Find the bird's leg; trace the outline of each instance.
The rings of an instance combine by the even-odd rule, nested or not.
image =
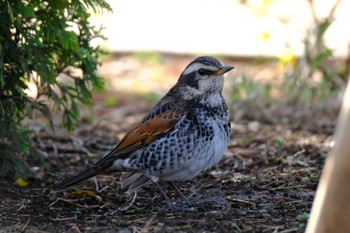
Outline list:
[[[154,182],[158,188],[160,192],[161,192],[165,199],[165,200],[168,205],[170,209],[174,209],[174,206],[170,199],[166,193],[161,187],[158,183],[159,182]]]
[[[169,182],[172,187],[174,188],[175,192],[179,195],[181,199],[189,205],[190,205],[190,203],[186,196],[183,194],[182,193],[179,189],[175,184],[173,181],[171,181]]]

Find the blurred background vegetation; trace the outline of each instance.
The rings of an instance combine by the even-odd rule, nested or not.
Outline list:
[[[39,1],[5,1],[0,4],[0,90],[0,175],[15,177],[28,170],[23,155],[36,154],[31,142],[34,135],[28,119],[39,117],[34,110],[40,110],[52,128],[64,127],[71,132],[80,120],[81,103],[92,107],[94,90],[99,90],[105,107],[119,107],[118,95],[138,95],[150,103],[156,102],[176,81],[183,68],[197,55],[214,55],[223,62],[237,67],[226,79],[225,95],[236,120],[252,117],[271,118],[273,110],[291,106],[308,109],[319,108],[332,111],[337,108],[342,91],[349,77],[350,63],[350,33],[348,29],[350,0],[317,1],[311,0],[285,1],[281,0],[237,0],[207,1],[195,0],[188,1],[134,0],[125,1],[79,0],[72,1],[64,0],[50,3]],[[94,122],[92,116],[87,122]],[[262,116],[250,116],[255,113]]]

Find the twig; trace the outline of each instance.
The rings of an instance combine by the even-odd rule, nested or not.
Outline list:
[[[333,5],[329,13],[327,18],[329,19],[333,18],[334,13],[341,1],[342,0],[336,0],[336,1]]]
[[[239,232],[242,232],[242,229],[235,223],[232,224],[234,228],[235,227]]]
[[[269,189],[272,190],[278,190],[289,189],[300,188],[307,187],[307,185],[301,185],[287,186],[283,186],[284,185],[274,188]]]
[[[146,233],[150,232],[150,228],[153,221],[156,216],[156,214],[154,214],[145,225],[141,230],[141,233]]]
[[[76,220],[76,216],[72,217],[60,218],[50,218],[50,220],[55,221],[63,221]]]
[[[58,198],[48,206],[50,206],[50,207],[54,205],[63,198]]]
[[[48,206],[53,206],[55,204],[59,201],[62,201],[69,204],[74,205],[78,207],[84,208],[87,209],[98,208],[101,206],[99,205],[91,205],[93,206],[82,205],[74,202],[77,200],[72,199],[68,199],[58,198]]]
[[[93,177],[93,180],[95,185],[95,189],[97,193],[100,193],[106,189],[110,187],[108,185],[104,187],[101,189],[99,189],[98,183],[96,177]]]
[[[281,231],[278,233],[283,233],[296,232],[300,229],[298,228],[290,228],[292,229],[283,230],[285,231]]]
[[[22,202],[21,206],[17,209],[17,213],[19,211],[26,206],[26,204],[25,206]]]
[[[151,224],[152,223],[154,218],[156,215],[155,213],[147,222],[143,228],[141,228],[137,226],[133,226],[132,229],[133,227],[133,232],[136,233],[146,233],[150,232],[150,228]]]
[[[22,227],[21,226],[20,232],[24,232],[31,219],[30,217]]]
[[[303,150],[298,151],[294,154],[292,156],[293,159],[298,156],[304,153],[305,151],[305,149],[301,149]]]
[[[234,202],[243,204],[253,206],[251,207],[256,208],[256,203],[251,201],[242,200],[238,199],[235,199],[230,196],[227,196],[225,199],[230,202]]]
[[[111,213],[112,215],[117,211],[127,211],[135,202],[137,195],[137,191],[135,191],[132,197],[132,198],[129,199],[124,205],[120,207],[116,210]],[[130,202],[129,204],[127,203]]]
[[[308,0],[309,5],[310,7],[311,13],[314,23],[317,23],[315,24],[319,25],[318,19],[317,18],[315,9],[314,5],[314,1],[312,0]]]
[[[313,0],[308,0],[309,5],[311,12],[314,23],[316,23],[317,26],[320,26],[320,22],[317,17],[315,7],[315,5]],[[341,1],[342,0],[336,0],[334,4],[332,6],[330,11],[329,12],[328,16],[326,17],[326,21],[330,21],[329,20],[334,17],[333,16],[337,8]]]
[[[77,233],[82,233],[78,226],[75,225],[71,228]]]
[[[303,203],[301,202],[305,203],[305,201],[303,200],[296,200],[292,201],[286,202],[283,204],[288,205],[296,203]]]

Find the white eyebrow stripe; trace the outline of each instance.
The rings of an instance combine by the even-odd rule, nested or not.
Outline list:
[[[183,75],[186,75],[193,72],[198,70],[202,68],[203,69],[211,70],[213,71],[215,70],[213,66],[207,66],[203,64],[199,63],[196,63],[192,64],[184,70]]]

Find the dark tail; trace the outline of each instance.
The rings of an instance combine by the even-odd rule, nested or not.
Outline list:
[[[101,160],[95,164],[91,167],[81,172],[69,179],[59,184],[54,186],[53,189],[58,190],[68,187],[75,184],[92,177],[98,174],[102,171],[112,166],[113,164],[113,160]]]

